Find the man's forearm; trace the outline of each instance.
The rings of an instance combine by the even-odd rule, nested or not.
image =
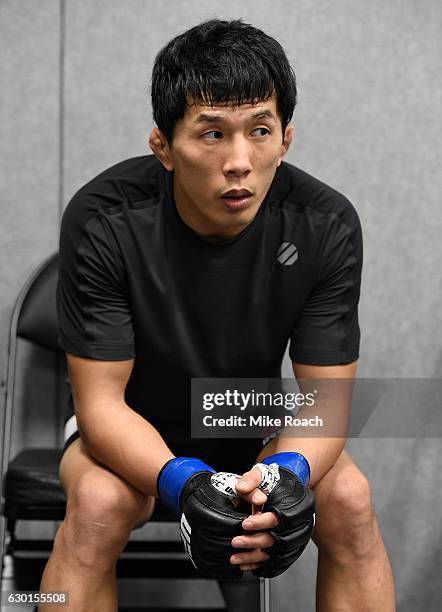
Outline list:
[[[320,371],[316,367],[297,364],[294,369],[300,389],[305,393],[312,392],[316,395],[316,400],[312,405],[304,404],[296,416],[301,420],[305,418],[307,422],[318,417],[321,418],[322,436],[317,436],[317,428],[312,425],[303,426],[303,435],[297,435],[296,426],[289,426],[284,428],[279,436],[272,439],[263,449],[258,456],[259,460],[276,453],[283,452],[298,452],[306,458],[310,467],[310,473],[309,486],[314,487],[335,464],[345,446],[348,429],[350,408],[354,377],[357,363],[353,363],[350,370],[340,371],[338,378],[324,377],[332,375],[330,371]],[[309,426],[313,436],[309,438]]]
[[[146,495],[157,496],[156,484],[158,474],[164,464],[174,456],[157,430],[140,415],[133,410],[124,402],[116,402],[99,405],[94,405],[93,409],[77,410],[77,420],[82,440],[90,454],[99,462],[123,478]]]
[[[270,455],[281,452],[297,452],[303,455],[309,463],[310,467],[310,477],[309,486],[313,487],[333,466],[344,448],[346,440],[345,438],[293,438],[281,436],[270,441],[262,450],[258,455],[257,462]]]

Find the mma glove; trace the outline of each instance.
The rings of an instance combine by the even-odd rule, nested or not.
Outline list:
[[[271,578],[280,575],[298,559],[307,545],[313,531],[315,519],[315,511],[314,496],[308,485],[310,474],[309,464],[302,454],[291,452],[282,452],[267,457],[260,463],[255,465],[261,472],[263,478],[259,487],[268,497],[262,508],[262,512],[275,512],[279,520],[278,525],[267,531],[275,538],[275,544],[266,550],[270,558],[252,572],[257,577]]]
[[[178,457],[172,459],[165,464],[158,475],[157,486],[159,497],[163,504],[179,517],[181,514],[180,527],[181,538],[185,549],[195,568],[208,578],[241,578],[243,573],[239,567],[232,566],[230,559],[232,553],[237,552],[231,545],[232,538],[242,533],[242,522],[248,516],[237,510],[233,501],[236,497],[235,485],[238,475],[225,472],[217,472],[196,458]]]

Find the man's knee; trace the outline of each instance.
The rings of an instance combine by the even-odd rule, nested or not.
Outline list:
[[[344,555],[349,553],[354,557],[367,555],[374,543],[375,533],[375,518],[373,510],[370,484],[364,474],[359,470],[355,464],[349,464],[336,473],[335,477],[327,483],[327,489],[320,492],[316,497],[317,507],[315,532],[313,538],[317,545]]]
[[[131,491],[116,477],[112,473],[107,474],[102,470],[90,470],[81,476],[75,484],[68,490],[66,515],[63,527],[63,540],[65,545],[69,547],[71,554],[78,556],[78,560],[87,565],[93,565],[101,561],[116,560],[123,549],[133,528],[139,525],[142,521],[146,522],[152,513],[149,504],[150,498],[138,492]]]
[[[365,475],[354,465],[350,465],[338,474],[330,491],[330,500],[336,520],[343,519],[347,523],[356,524],[363,523],[370,518],[372,512],[371,491],[369,482]]]

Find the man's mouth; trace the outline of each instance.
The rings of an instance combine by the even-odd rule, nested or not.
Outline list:
[[[246,208],[249,206],[250,200],[253,194],[248,190],[243,189],[239,190],[230,190],[224,193],[221,198],[226,207],[230,210],[241,210]]]

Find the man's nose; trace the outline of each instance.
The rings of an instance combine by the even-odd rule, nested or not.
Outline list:
[[[248,144],[244,138],[240,137],[231,140],[228,145],[223,170],[225,174],[228,174],[240,176],[250,172],[252,168]]]

